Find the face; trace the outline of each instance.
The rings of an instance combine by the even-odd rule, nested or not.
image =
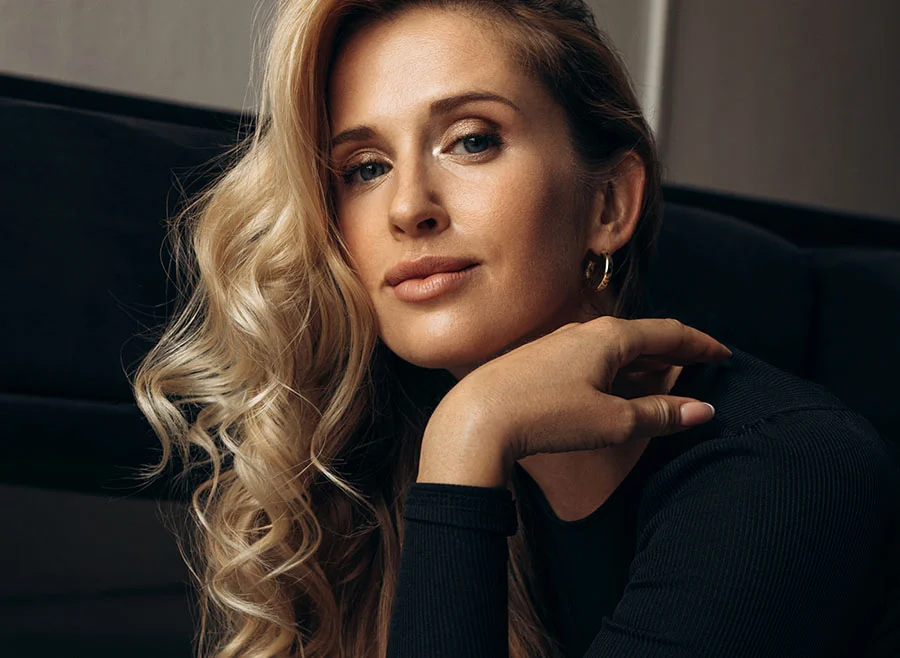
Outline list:
[[[373,303],[382,340],[397,356],[422,367],[447,369],[458,377],[507,350],[571,322],[587,320],[580,290],[583,260],[589,247],[583,214],[576,206],[575,157],[562,109],[541,85],[520,71],[488,27],[456,10],[412,9],[391,20],[368,25],[351,37],[336,55],[330,74],[328,104],[333,141],[331,160],[340,173],[332,182],[338,226],[359,276]],[[464,271],[391,286],[385,278],[397,264],[427,256],[450,256],[475,265]]]

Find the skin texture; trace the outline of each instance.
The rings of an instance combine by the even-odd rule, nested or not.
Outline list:
[[[479,21],[457,10],[415,9],[366,27],[349,39],[335,58],[330,77],[328,101],[332,136],[363,125],[371,128],[371,136],[338,144],[331,152],[333,166],[350,175],[351,184],[336,178],[335,199],[338,225],[359,276],[374,304],[382,340],[403,359],[426,368],[445,368],[459,379],[493,358],[571,322],[584,322],[598,316],[583,293],[581,264],[588,251],[616,253],[634,233],[643,194],[644,168],[632,166],[613,186],[595,190],[588,207],[577,207],[575,173],[576,161],[563,110],[542,86],[519,70],[492,33]],[[648,440],[591,451],[535,454],[518,461],[540,485],[557,514],[568,521],[589,514],[616,488],[643,452]],[[462,288],[423,303],[403,303],[384,282],[385,272],[397,263],[427,254],[470,257],[479,263]],[[432,101],[470,92],[488,92],[505,97],[519,109],[497,101],[469,102],[437,116],[429,113]],[[594,296],[594,306],[606,310],[615,303],[608,289]],[[501,146],[484,137],[462,137],[497,133]],[[673,369],[668,385],[674,384],[681,367]]]

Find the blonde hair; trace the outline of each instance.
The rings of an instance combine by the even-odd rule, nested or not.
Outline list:
[[[623,63],[581,0],[282,0],[272,26],[263,79],[262,103],[253,132],[231,153],[227,171],[170,223],[170,235],[180,291],[175,313],[137,369],[132,382],[136,401],[162,443],[161,462],[144,470],[146,478],[159,477],[177,457],[190,499],[192,530],[179,537],[181,550],[195,578],[199,619],[195,641],[198,656],[384,657],[402,543],[404,491],[415,481],[421,437],[430,413],[455,380],[445,371],[422,369],[398,358],[378,338],[372,302],[351,268],[346,247],[335,227],[328,164],[327,74],[336,49],[354,30],[413,6],[462,9],[499,27],[512,56],[539,82],[547,86],[565,109],[585,180],[610,182],[623,152],[638,152],[647,171],[640,222],[613,277],[617,317],[638,317],[644,276],[659,227],[659,168],[653,135],[644,120]],[[560,657],[532,560],[527,509],[519,505],[519,531],[509,539],[509,644],[513,658]]]

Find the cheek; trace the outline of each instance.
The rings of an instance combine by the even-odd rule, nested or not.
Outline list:
[[[579,245],[577,239],[574,196],[571,184],[561,175],[567,170],[554,167],[552,163],[533,162],[505,175],[492,186],[493,193],[487,195],[484,201],[492,210],[486,221],[492,244],[496,242],[500,257],[511,265],[526,269],[529,279],[544,278],[548,284],[570,269],[572,260],[578,257]]]
[[[520,239],[529,235],[554,236],[559,234],[559,223],[569,219],[572,197],[569,183],[564,176],[567,170],[557,162],[540,157],[529,149],[510,154],[507,159],[481,169],[475,168],[464,176],[454,176],[446,190],[446,199],[456,222],[465,228],[470,224],[481,229],[492,242],[515,238]]]
[[[338,224],[340,234],[352,258],[360,277],[367,289],[372,290],[375,284],[380,282],[381,271],[384,264],[378,261],[379,252],[377,236],[373,233],[372,228],[357,220],[353,216],[343,218]]]

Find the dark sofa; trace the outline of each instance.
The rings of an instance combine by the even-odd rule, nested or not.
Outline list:
[[[173,293],[163,219],[182,201],[182,186],[189,194],[216,173],[218,165],[208,163],[233,143],[240,124],[238,116],[0,76],[0,122],[5,136],[0,154],[4,203],[2,226],[3,346],[0,350],[0,426],[3,430],[0,483],[111,496],[162,499],[178,496],[165,480],[144,488],[133,478],[133,467],[158,458],[157,441],[135,406],[126,377],[151,344],[141,334],[161,323],[170,311]],[[665,190],[665,220],[648,292],[656,315],[676,317],[781,368],[823,385],[867,417],[896,450],[900,445],[900,220],[854,216],[763,202],[668,186]]]

